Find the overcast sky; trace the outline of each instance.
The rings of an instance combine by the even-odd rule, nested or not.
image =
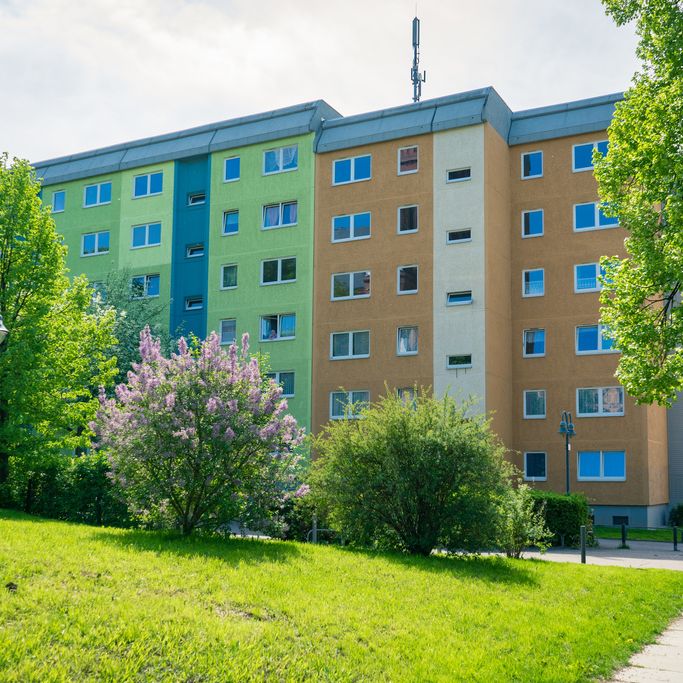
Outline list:
[[[345,115],[411,102],[411,22],[416,10],[414,0],[83,0],[0,0],[0,150],[35,161],[321,98]],[[636,68],[634,27],[615,27],[598,0],[420,0],[416,8],[421,21],[421,68],[428,71],[423,100],[492,84],[513,111],[625,90]]]

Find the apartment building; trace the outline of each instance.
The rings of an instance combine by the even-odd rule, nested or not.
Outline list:
[[[473,410],[491,413],[494,427],[527,480],[537,487],[565,491],[565,441],[558,433],[561,411],[572,411],[576,430],[570,460],[570,490],[587,493],[599,523],[662,524],[669,504],[683,494],[683,432],[663,408],[637,406],[613,377],[619,355],[599,321],[599,257],[623,252],[624,230],[600,209],[592,166],[593,148],[606,153],[606,131],[620,94],[513,113],[492,87],[426,101],[345,118],[320,101],[36,164],[44,195],[69,248],[69,269],[101,282],[111,270],[129,270],[134,296],[158,296],[168,307],[170,329],[204,335],[215,329],[225,344],[249,331],[253,350],[268,354],[274,378],[281,383],[299,422],[316,432],[331,419],[354,419],[354,409],[390,390],[409,397],[415,384],[476,401]]]

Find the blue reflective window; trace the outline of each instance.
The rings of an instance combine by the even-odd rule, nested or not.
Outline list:
[[[97,249],[98,253],[101,252],[108,252],[110,244],[110,235],[109,231],[105,231],[98,234],[98,244]]]
[[[288,202],[282,204],[282,225],[292,225],[297,223],[298,206],[298,202]]]
[[[85,206],[92,206],[98,204],[98,185],[93,185],[85,188]]]
[[[599,210],[599,215],[598,224],[602,227],[615,226],[619,224],[619,220],[618,217],[609,217],[604,214],[602,207]]]
[[[369,179],[371,176],[371,155],[365,155],[367,156],[356,157],[354,167],[355,165],[354,180],[360,180]]]
[[[350,182],[351,178],[351,159],[344,159],[342,160],[338,160],[334,162],[334,184]]]
[[[280,170],[279,165],[279,157],[278,150],[270,150],[265,152],[264,153],[264,172],[267,174],[276,172]]]
[[[88,255],[96,253],[96,241],[97,239],[95,234],[89,234],[83,236],[83,246],[82,251],[83,255]]]
[[[594,351],[598,351],[598,328],[597,324],[592,326],[581,326],[577,328],[576,347],[578,352]]]
[[[575,266],[575,287],[577,291],[586,290],[594,290],[599,288],[599,284],[597,278],[598,268],[597,264],[584,264]]]
[[[148,226],[148,243],[151,245],[159,245],[161,240],[161,223],[153,223]]]
[[[343,216],[338,216],[333,219],[333,240],[335,241],[351,239],[351,215],[345,215]]]
[[[597,148],[599,152],[602,156],[606,156],[606,155],[608,151],[608,141],[601,141],[597,143]]]
[[[609,336],[609,330],[606,326],[601,326],[601,349],[605,351],[614,349],[614,342]]]
[[[155,296],[159,295],[160,291],[160,275],[152,275],[147,277],[147,289],[146,296]]]
[[[595,203],[587,203],[575,205],[574,210],[575,228],[576,230],[587,229],[596,227],[595,218]]]
[[[543,210],[534,210],[532,211],[527,211],[523,212],[523,236],[527,237],[543,235],[544,229],[544,215]]]
[[[142,225],[133,227],[132,232],[132,247],[140,247],[145,246],[146,242],[146,226]]]
[[[588,169],[593,167],[592,157],[593,149],[593,143],[587,143],[589,144],[576,145],[574,148],[574,170],[579,170]]]
[[[370,235],[371,223],[371,215],[369,212],[354,214],[354,237],[365,237]]]
[[[600,478],[601,460],[601,456],[600,451],[579,451],[579,461],[578,474],[579,478]]]
[[[282,156],[282,166],[283,170],[292,170],[298,168],[298,145],[291,146],[282,148],[281,152]]]
[[[145,196],[149,192],[147,191],[148,183],[148,176],[144,175],[135,177],[134,182],[134,196],[137,197]]]
[[[232,211],[228,211],[224,213],[223,228],[223,234],[236,234],[239,229],[239,211],[236,210]]]
[[[522,155],[522,178],[526,179],[528,178],[541,177],[543,174],[543,154],[541,150],[536,152],[528,153]]]
[[[225,168],[224,179],[227,181],[234,181],[240,179],[240,157],[234,157],[225,160]]]
[[[52,212],[55,213],[59,212],[63,212],[65,208],[65,191],[58,191],[53,193],[52,198]]]
[[[523,332],[523,355],[528,356],[545,355],[545,329],[530,329]]]
[[[606,478],[625,478],[625,451],[603,451],[603,476]]]
[[[111,202],[111,191],[112,187],[111,182],[107,182],[100,184],[100,190],[99,203],[107,203]]]
[[[150,174],[150,194],[157,194],[162,192],[163,186],[163,172],[158,172]]]
[[[544,269],[537,269],[533,270],[528,270],[523,272],[523,292],[524,296],[540,296],[544,294]]]

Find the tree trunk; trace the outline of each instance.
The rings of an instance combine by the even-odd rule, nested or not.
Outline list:
[[[1,440],[0,443],[0,485],[6,483],[9,478],[9,454],[5,449]],[[0,403],[0,428],[4,427],[8,421],[9,415],[7,409],[7,404],[5,400],[1,400]]]

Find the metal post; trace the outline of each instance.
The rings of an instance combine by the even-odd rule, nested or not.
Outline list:
[[[675,525],[673,528],[673,549],[674,551],[678,551],[678,529]]]
[[[581,556],[581,563],[586,565],[586,526],[581,524],[580,529],[580,534]]]
[[[570,481],[569,464],[570,442],[570,437],[568,431],[565,435],[565,445],[566,467],[566,495],[570,495]]]
[[[316,545],[318,541],[318,535],[317,516],[315,513],[313,516],[312,541]]]
[[[626,524],[622,523],[621,526],[621,545],[622,547],[626,547],[627,539],[627,535]]]

